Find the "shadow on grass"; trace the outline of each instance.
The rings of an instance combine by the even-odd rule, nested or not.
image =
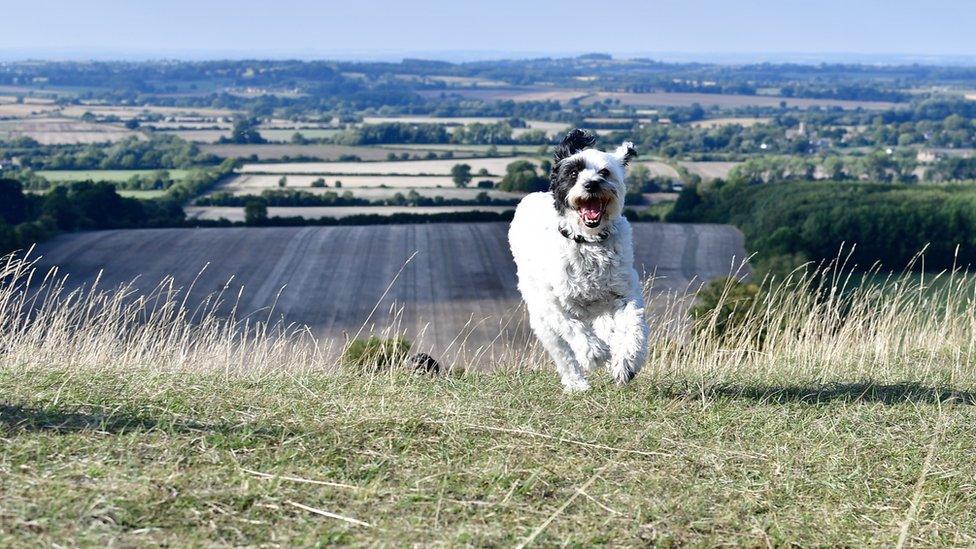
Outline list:
[[[73,432],[89,430],[116,433],[133,430],[144,431],[158,429],[169,431],[197,431],[208,430],[210,426],[189,422],[160,421],[146,417],[124,412],[105,413],[93,412],[78,412],[22,406],[0,403],[0,427],[16,432],[31,431]]]
[[[856,402],[892,404],[915,403],[935,403],[939,402],[966,405],[976,404],[976,393],[944,387],[933,387],[915,383],[880,384],[870,383],[839,383],[826,385],[769,386],[761,385],[740,386],[736,385],[720,385],[708,388],[695,394],[690,392],[684,394],[699,398],[703,396],[748,399],[771,403],[803,402],[807,403]]]

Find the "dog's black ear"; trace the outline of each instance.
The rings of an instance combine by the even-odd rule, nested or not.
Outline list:
[[[553,162],[554,167],[560,161],[582,150],[593,147],[597,138],[594,134],[586,130],[577,128],[570,131],[554,149]]]

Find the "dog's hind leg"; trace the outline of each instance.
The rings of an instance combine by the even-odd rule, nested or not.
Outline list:
[[[589,385],[585,378],[583,369],[576,357],[572,347],[562,333],[564,326],[558,326],[542,320],[530,314],[530,325],[543,346],[554,361],[562,383],[566,392],[579,392],[588,390]]]
[[[611,355],[609,370],[612,376],[618,384],[622,385],[631,381],[642,368],[646,360],[647,350],[648,327],[644,317],[643,304],[638,300],[629,300],[621,306],[612,312],[612,333],[609,340]]]

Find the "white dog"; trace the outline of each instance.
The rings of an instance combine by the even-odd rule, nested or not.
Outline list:
[[[509,232],[510,245],[517,267],[518,287],[527,306],[531,327],[554,361],[567,392],[588,390],[585,373],[605,364],[618,384],[626,384],[640,371],[646,358],[648,329],[644,317],[644,304],[638,276],[633,266],[632,228],[622,215],[625,191],[624,168],[637,151],[628,141],[609,154],[593,148],[596,137],[581,129],[571,131],[555,149],[549,192],[530,193],[518,205]]]

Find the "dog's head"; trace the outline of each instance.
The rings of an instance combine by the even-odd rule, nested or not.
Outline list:
[[[576,231],[585,234],[598,234],[611,224],[622,214],[626,189],[624,181],[625,167],[637,153],[631,142],[625,142],[608,154],[593,148],[597,136],[585,130],[575,129],[570,131],[555,149],[550,180],[550,189],[555,199],[555,207],[566,223]]]

